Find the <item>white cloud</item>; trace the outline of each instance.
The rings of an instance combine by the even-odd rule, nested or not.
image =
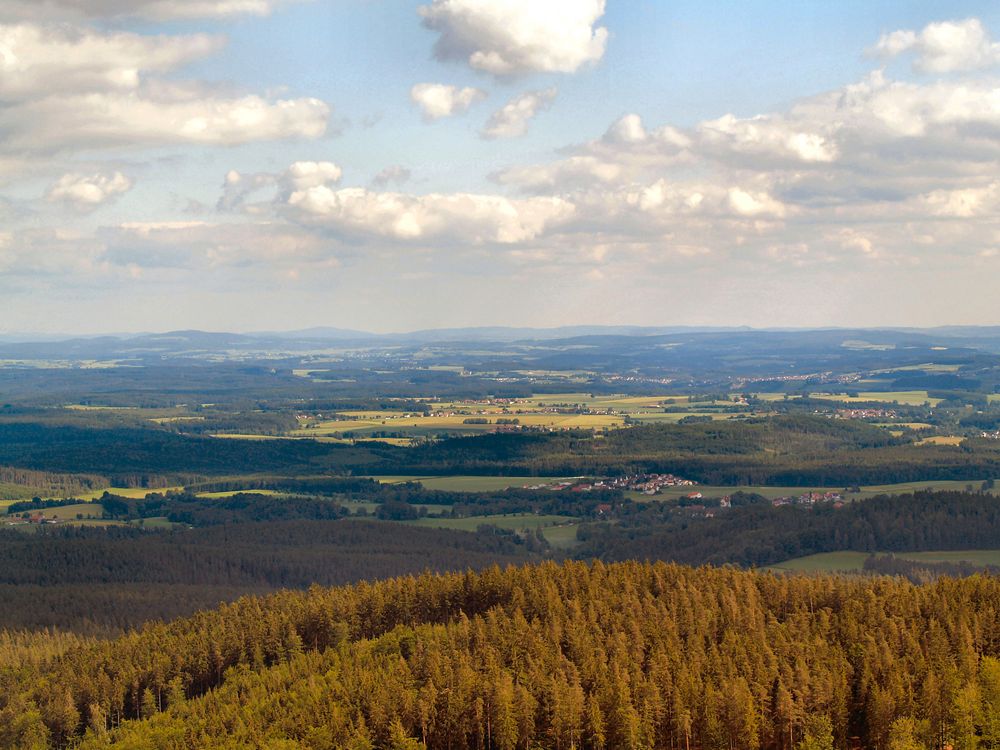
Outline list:
[[[648,136],[640,116],[636,114],[628,114],[615,121],[605,134],[604,140],[613,143],[638,143],[644,141]]]
[[[234,169],[228,172],[225,178],[222,195],[217,205],[220,210],[228,211],[244,207],[248,213],[260,213],[267,207],[256,204],[248,204],[247,199],[261,191],[269,188],[278,190],[278,196],[286,196],[294,192],[327,185],[335,185],[341,180],[342,170],[337,164],[327,161],[300,161],[292,164],[281,174],[266,173],[242,174]]]
[[[484,138],[491,139],[502,139],[519,137],[526,134],[529,121],[535,117],[540,111],[549,107],[557,94],[557,89],[551,88],[543,90],[526,92],[513,98],[499,110],[493,114],[485,125],[481,133]]]
[[[61,93],[76,93],[82,91],[121,91],[134,90],[140,85],[140,72],[165,72],[217,51],[224,41],[220,38],[202,34],[176,37],[144,36],[128,33],[103,33],[64,26],[45,27],[31,24],[0,25],[0,98],[7,102]]]
[[[64,151],[190,143],[210,145],[230,145],[262,140],[319,137],[326,132],[330,111],[323,101],[307,98],[276,100],[252,94],[220,93],[203,83],[164,77],[180,70],[184,65],[219,51],[225,39],[204,34],[155,36],[62,25],[0,24],[0,160]]]
[[[604,0],[460,0],[433,0],[432,4],[419,7],[425,26],[441,34],[434,48],[438,59],[462,59],[475,69],[502,76],[539,72],[574,72],[584,65],[600,60],[604,55],[608,34],[607,29],[594,26],[605,12]]]
[[[150,96],[131,93],[93,93],[68,96],[54,96],[23,103],[0,112],[0,133],[7,149],[49,152],[71,149],[142,146],[181,143],[212,145],[232,145],[256,141],[295,138],[315,138],[324,134],[329,116],[329,106],[317,99],[304,99],[269,101],[256,95],[233,98],[200,98],[174,95]]]
[[[351,236],[376,237],[409,242],[446,241],[471,244],[516,244],[536,239],[555,226],[570,219],[574,212],[573,204],[558,198],[509,199],[501,196],[458,193],[419,195],[371,191],[361,188],[336,189],[323,185],[292,193],[286,201],[291,216],[299,221]]]
[[[130,190],[133,182],[119,171],[111,174],[95,174],[87,175],[76,173],[65,174],[48,189],[47,198],[54,202],[63,202],[78,210],[85,211],[93,210]]]
[[[410,93],[411,100],[421,109],[425,119],[431,121],[455,115],[466,111],[472,104],[485,98],[487,93],[477,88],[469,87],[462,88],[452,85],[429,83],[421,83],[413,86]]]
[[[624,170],[621,165],[613,162],[607,162],[593,156],[582,155],[569,157],[551,164],[533,165],[511,168],[494,175],[494,179],[501,184],[518,186],[523,191],[535,193],[571,189],[594,183],[613,183],[620,180]]]
[[[316,187],[340,183],[342,176],[342,169],[337,165],[328,161],[301,161],[291,164],[282,177],[282,183],[288,186],[291,191],[301,191]]]
[[[994,42],[979,19],[971,18],[959,21],[947,21],[928,24],[922,31],[900,30],[884,34],[870,51],[875,55],[886,58],[892,58],[907,52],[916,53],[915,67],[925,72],[943,73],[981,69],[1000,64],[1000,43]]]
[[[0,6],[0,20],[36,20],[64,22],[68,19],[92,19],[129,17],[163,21],[204,18],[209,19],[219,19],[241,15],[266,15],[276,8],[297,0],[5,0]]]

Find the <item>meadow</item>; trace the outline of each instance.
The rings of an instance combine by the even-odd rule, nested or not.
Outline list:
[[[786,561],[767,567],[771,570],[788,572],[829,573],[843,572],[858,573],[863,569],[864,562],[869,556],[868,552],[845,551],[822,553]],[[950,551],[904,552],[891,553],[899,558],[929,563],[950,562],[967,562],[979,565],[1000,566],[1000,550],[954,550]]]

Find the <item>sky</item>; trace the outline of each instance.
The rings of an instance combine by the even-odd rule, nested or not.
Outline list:
[[[629,0],[0,0],[0,333],[94,333],[189,329],[247,331],[333,326],[380,332],[477,325],[548,326],[585,324],[790,326],[794,327],[1000,324],[1000,3],[983,1]]]

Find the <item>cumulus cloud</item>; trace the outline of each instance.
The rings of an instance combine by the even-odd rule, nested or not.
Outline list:
[[[493,175],[493,179],[500,184],[516,186],[526,192],[538,193],[579,188],[592,183],[614,183],[620,180],[623,170],[622,165],[612,162],[604,161],[594,156],[586,155],[577,155],[552,163],[510,168]]]
[[[133,182],[122,173],[117,171],[110,174],[97,173],[89,175],[70,173],[64,175],[48,189],[47,198],[51,201],[65,203],[78,210],[87,211],[93,210],[130,190]]]
[[[330,109],[324,102],[311,98],[270,101],[256,95],[233,98],[196,97],[168,95],[146,96],[136,93],[114,93],[110,92],[48,97],[23,103],[0,111],[0,131],[7,149],[47,152],[64,150],[188,143],[208,145],[232,145],[263,140],[320,137],[326,130]]]
[[[529,122],[542,110],[548,108],[557,95],[557,89],[551,88],[543,90],[527,92],[517,96],[512,99],[492,115],[483,128],[481,135],[487,139],[502,139],[519,137],[526,134]]]
[[[279,6],[296,0],[5,0],[0,6],[0,20],[36,20],[64,22],[68,19],[139,18],[160,21],[203,18],[208,19],[219,19],[241,15],[266,15]]]
[[[421,110],[426,121],[432,121],[451,116],[464,112],[474,103],[487,97],[486,92],[474,87],[466,87],[462,88],[452,85],[429,83],[421,83],[413,86],[410,93],[411,99]]]
[[[247,207],[247,199],[265,189],[274,188],[279,196],[286,196],[292,193],[326,185],[334,185],[340,182],[343,170],[337,164],[327,161],[300,161],[292,164],[282,173],[266,173],[242,174],[235,170],[230,170],[226,175],[223,187],[223,193],[217,205],[220,210],[226,211]],[[261,206],[250,205],[248,209],[249,213],[260,212]]]
[[[573,204],[558,198],[509,199],[501,196],[458,193],[418,195],[393,192],[380,192],[357,188],[336,189],[323,185],[292,193],[286,200],[290,217],[307,224],[321,227],[349,236],[383,238],[406,242],[452,242],[468,244],[517,244],[535,239],[553,227],[570,219],[574,212]]]
[[[0,25],[0,98],[7,102],[46,95],[84,91],[124,91],[137,89],[140,83],[140,72],[162,73],[217,51],[224,44],[221,38],[202,34],[185,36],[144,36],[128,33],[105,33],[63,26],[42,26],[31,24]]]
[[[189,143],[212,145],[230,145],[262,140],[319,137],[326,132],[330,109],[324,102],[313,98],[273,99],[254,94],[222,94],[203,83],[174,77],[183,66],[220,50],[224,39],[206,34],[153,36],[64,25],[19,24],[0,26],[0,158],[103,148]]]
[[[959,21],[947,21],[928,24],[919,32],[911,30],[899,30],[884,34],[871,50],[874,55],[885,58],[891,58],[910,52],[916,54],[915,67],[920,70],[933,73],[943,73],[981,69],[1000,64],[1000,43],[994,41],[979,19],[971,18]]]
[[[475,69],[502,76],[541,72],[573,73],[584,65],[599,61],[604,55],[608,35],[607,28],[594,26],[605,12],[605,0],[506,0],[499,2],[484,0],[434,0],[431,4],[418,8],[425,26],[441,34],[435,46],[435,55],[442,60],[463,60]]]

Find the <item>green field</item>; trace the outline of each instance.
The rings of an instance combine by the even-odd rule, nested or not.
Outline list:
[[[463,492],[486,492],[555,482],[570,479],[565,477],[541,477],[519,476],[498,477],[488,476],[373,476],[372,478],[384,484],[397,484],[405,482],[418,482],[428,489],[433,490]]]
[[[205,492],[197,493],[196,497],[208,499],[223,499],[232,497],[238,494],[247,494],[264,495],[268,496],[286,494],[275,490],[257,489],[243,489],[239,490],[235,490],[215,492]]]
[[[552,547],[556,549],[570,549],[578,544],[576,533],[577,529],[577,524],[566,524],[564,525],[556,525],[546,526],[542,528],[543,535]]]
[[[92,503],[81,503],[70,505],[57,507],[43,508],[36,510],[26,511],[17,515],[21,515],[26,512],[32,515],[40,513],[47,518],[57,518],[61,520],[76,520],[78,513],[86,518],[100,518],[103,513],[103,508],[101,505]]]
[[[912,391],[870,391],[860,392],[855,396],[849,396],[845,393],[810,393],[811,398],[837,401],[847,403],[854,403],[877,402],[889,404],[896,403],[903,405],[919,406],[928,403],[932,406],[937,406],[942,399],[931,398],[926,390],[916,390]]]
[[[869,553],[848,551],[823,553],[795,559],[769,566],[773,570],[796,572],[860,572]],[[900,558],[930,563],[945,562],[968,562],[980,565],[1000,566],[1000,550],[959,550],[955,551],[903,552],[891,553]]]
[[[480,525],[487,524],[494,525],[500,528],[512,530],[532,529],[560,524],[574,524],[576,519],[566,516],[525,514],[521,515],[508,515],[501,515],[476,516],[461,518],[423,518],[407,522],[417,525],[467,531],[475,531]]]
[[[78,494],[78,498],[82,500],[92,500],[100,498],[105,492],[121,497],[137,499],[144,499],[148,494],[155,493],[180,492],[185,488],[178,486],[174,487],[160,488],[153,489],[147,488],[131,488],[111,487]]]
[[[706,497],[719,497],[740,491],[757,493],[769,499],[785,496],[797,496],[811,491],[818,492],[843,492],[845,487],[737,486],[723,486],[695,485],[693,486],[665,487],[659,495],[650,496],[637,492],[627,492],[626,495],[637,502],[650,502],[680,499],[693,492],[700,492]],[[866,499],[882,494],[903,494],[923,490],[946,491],[965,491],[969,486],[978,491],[983,483],[982,479],[975,480],[938,480],[893,484],[865,486],[861,487],[861,493],[843,493],[844,500]],[[1000,486],[991,491],[995,494],[1000,493]]]

